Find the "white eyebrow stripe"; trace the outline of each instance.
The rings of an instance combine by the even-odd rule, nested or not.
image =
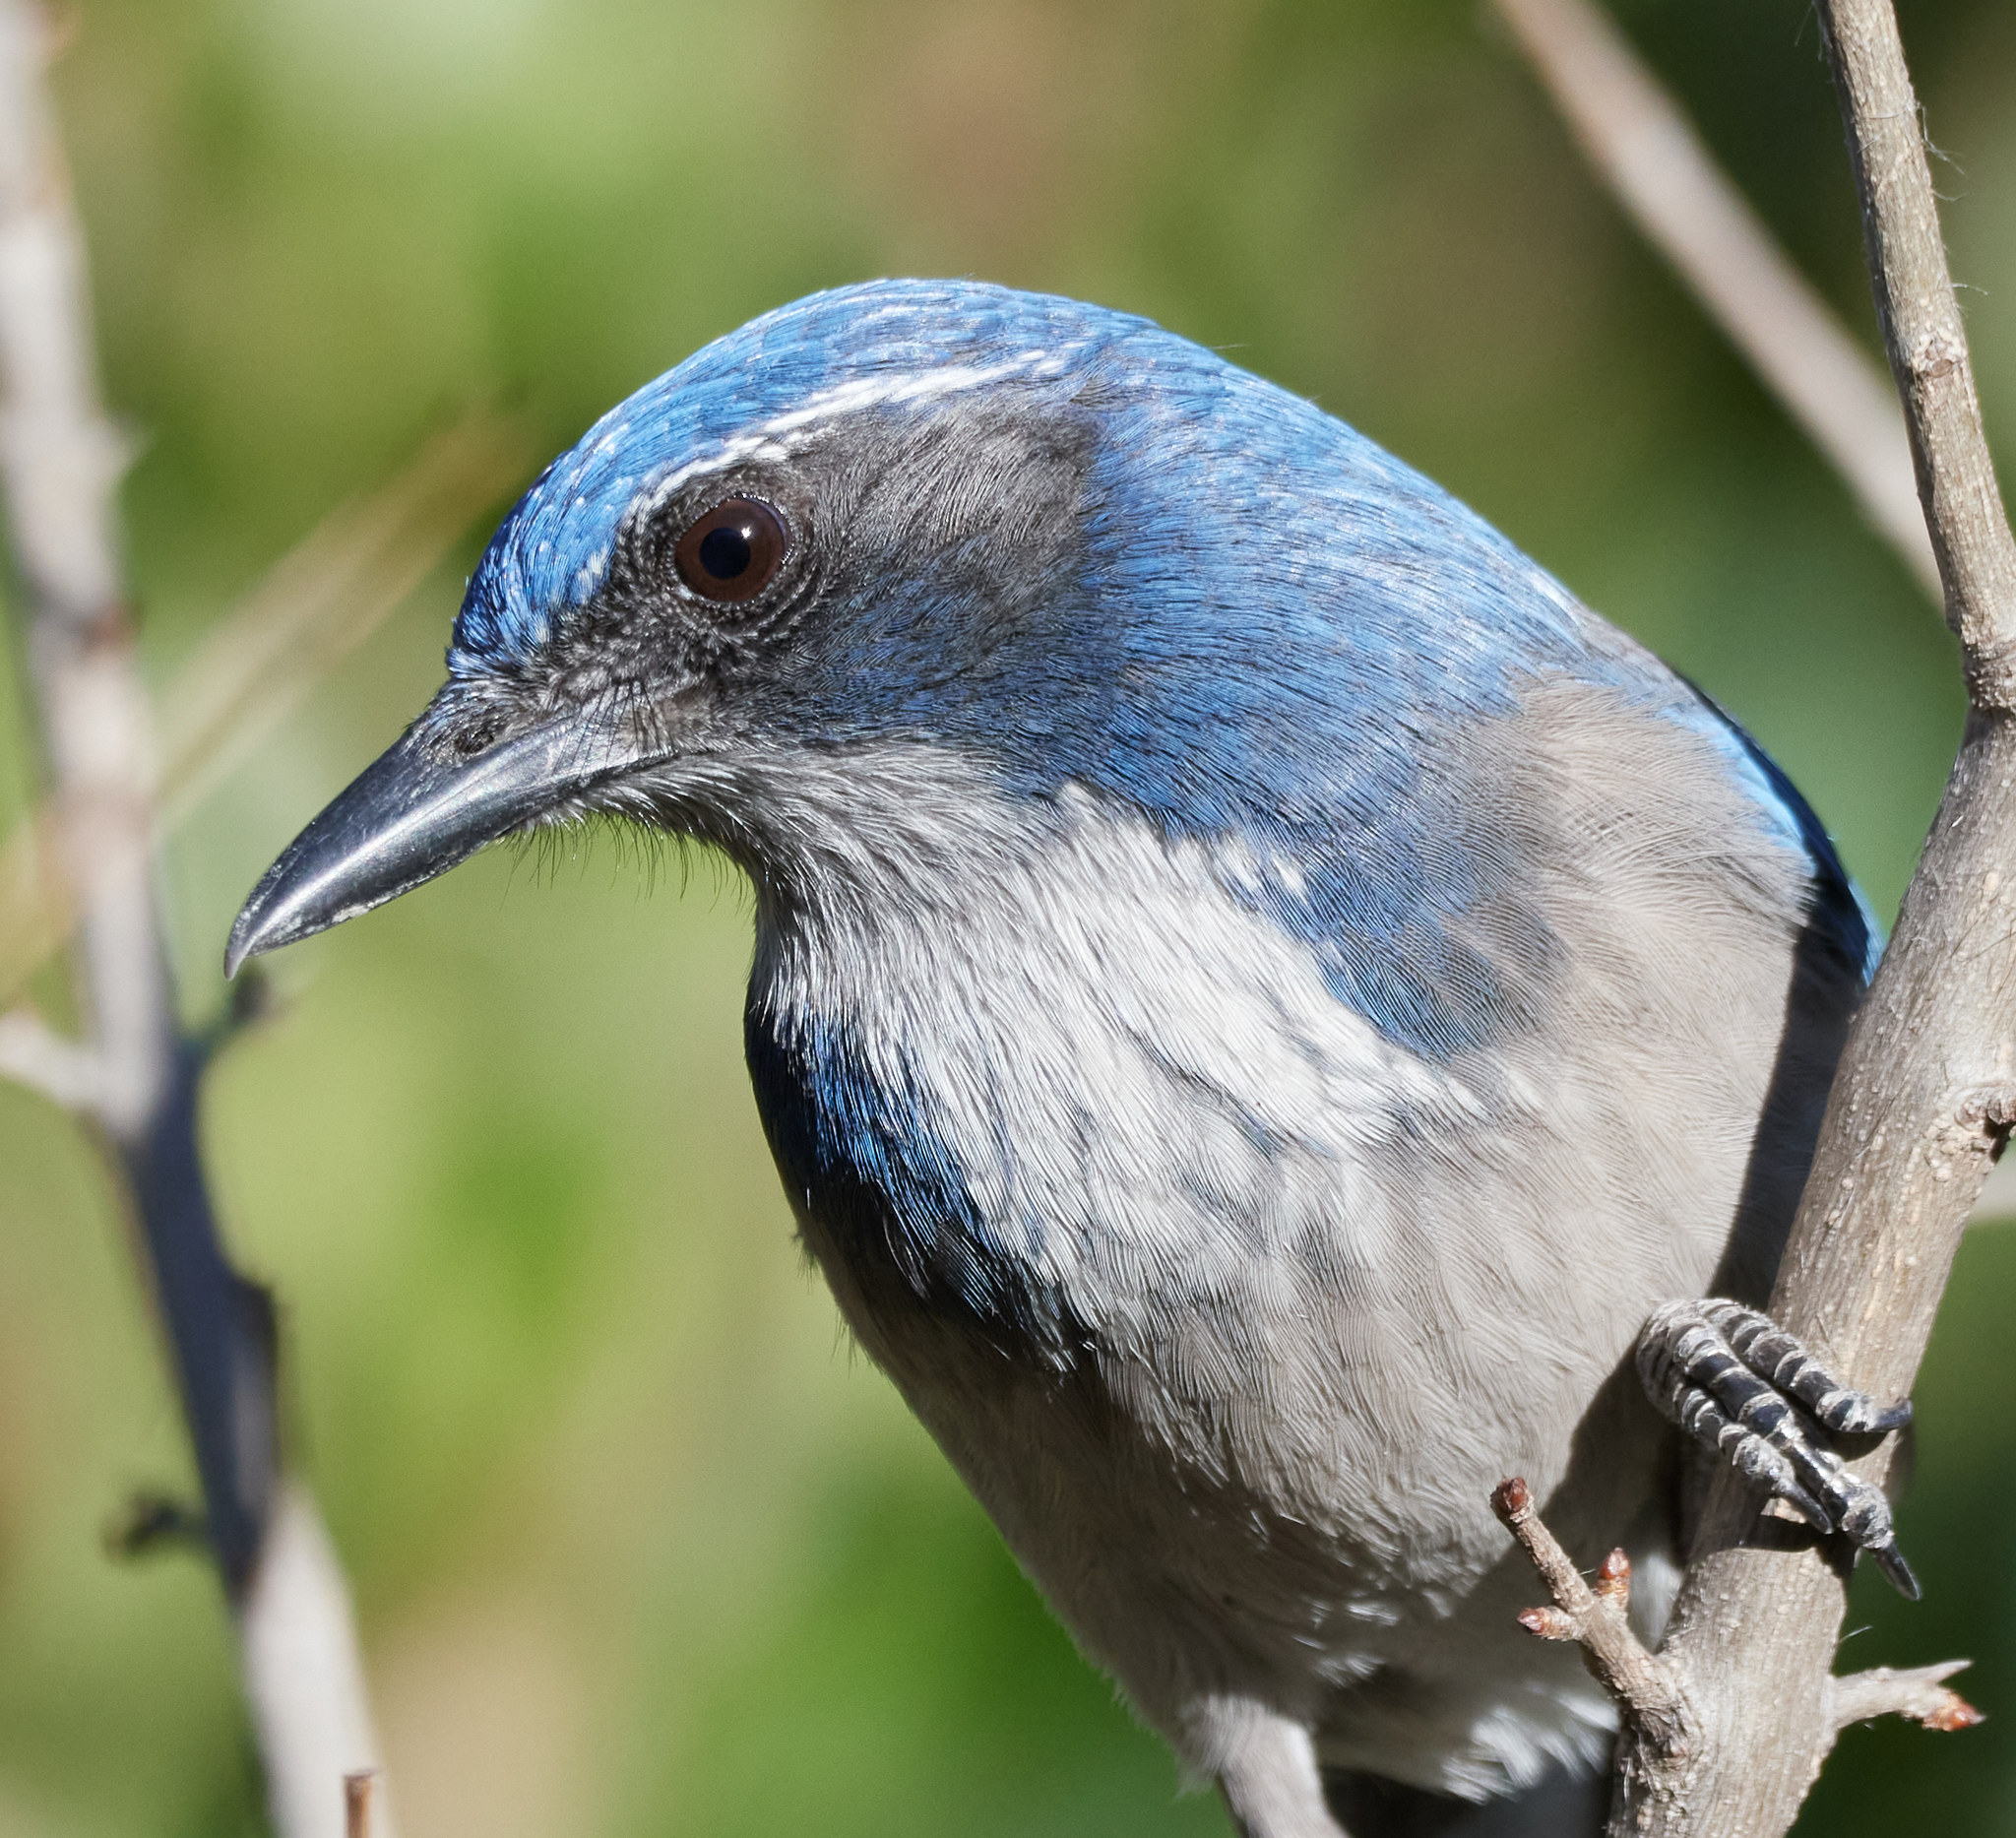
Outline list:
[[[1033,347],[995,365],[951,364],[923,371],[863,378],[815,393],[798,406],[724,442],[714,453],[689,461],[656,482],[630,513],[650,515],[692,479],[730,469],[747,460],[778,460],[787,457],[806,428],[868,409],[888,405],[909,406],[926,403],[1022,374],[1044,378],[1063,374],[1079,347],[1054,350]],[[598,445],[607,447],[627,429],[614,430]]]
[[[659,480],[645,497],[633,504],[627,515],[651,514],[691,479],[726,470],[749,459],[776,460],[786,457],[788,447],[759,432],[735,436],[724,443],[715,453],[689,462]]]
[[[789,433],[815,422],[884,404],[911,405],[980,387],[1026,371],[1040,375],[1056,374],[1064,365],[1066,355],[1037,349],[1023,351],[995,365],[953,364],[922,371],[860,379],[813,394],[804,404],[762,424],[760,433],[773,436]]]

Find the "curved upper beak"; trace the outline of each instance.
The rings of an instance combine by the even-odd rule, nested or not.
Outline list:
[[[261,878],[232,925],[225,956],[225,976],[233,976],[245,959],[318,932],[391,900],[459,863],[484,845],[545,815],[563,802],[646,761],[635,739],[602,725],[576,720],[543,724],[463,761],[442,762],[421,748],[410,730],[313,820]]]

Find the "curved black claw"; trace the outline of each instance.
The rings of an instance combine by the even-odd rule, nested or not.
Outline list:
[[[1871,1555],[1889,1581],[1910,1600],[1919,1600],[1921,1587],[1897,1545],[1889,1504],[1880,1489],[1851,1474],[1823,1435],[1875,1436],[1901,1428],[1912,1420],[1909,1400],[1880,1406],[1866,1394],[1841,1384],[1796,1340],[1767,1316],[1731,1300],[1711,1299],[1669,1304],[1652,1315],[1640,1337],[1637,1360],[1640,1377],[1655,1406],[1683,1431],[1719,1454],[1756,1487],[1791,1503],[1821,1535],[1841,1534]]]

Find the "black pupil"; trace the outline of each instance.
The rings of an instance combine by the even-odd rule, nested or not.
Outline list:
[[[708,575],[717,580],[730,581],[742,575],[750,565],[753,556],[747,528],[732,524],[724,524],[708,533],[701,540],[697,553],[699,562]]]

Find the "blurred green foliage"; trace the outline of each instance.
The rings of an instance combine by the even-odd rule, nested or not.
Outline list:
[[[164,673],[242,586],[339,498],[377,481],[457,402],[510,391],[555,450],[611,401],[749,314],[815,286],[887,272],[975,274],[1139,309],[1323,402],[1442,479],[1746,719],[1815,798],[1879,906],[1895,905],[1950,757],[1961,706],[1943,630],[1825,471],[1589,179],[1527,75],[1469,0],[916,3],[913,0],[82,0],[58,82],[94,256],[109,392],[146,443],[127,497],[150,665]],[[552,858],[493,855],[278,964],[286,1009],[218,1071],[208,1143],[234,1242],[284,1299],[294,1436],[351,1568],[409,1838],[572,1834],[1167,1834],[1226,1830],[1082,1664],[800,1265],[744,1086],[738,1025],[747,902],[725,869],[601,843]],[[215,1584],[186,1557],[115,1566],[99,1531],[133,1488],[191,1481],[119,1217],[88,1143],[36,1100],[0,1093],[0,1838],[201,1838],[261,1830],[256,1780]],[[1894,1727],[1845,1740],[1802,1830],[1999,1832],[2016,1817],[2016,1388],[1998,1328],[2016,1298],[2016,1236],[1971,1236],[1923,1382],[1919,1476],[1902,1527],[1929,1595],[1918,1610],[1858,1583],[1855,1658],[1907,1663],[1971,1652],[1986,1728],[1947,1739]],[[1853,199],[1812,22],[1797,0],[1629,0],[1624,19],[1810,275],[1871,338]],[[393,733],[433,685],[461,571],[430,583],[174,840],[166,869],[190,1014],[215,1010],[221,934],[244,889],[296,826]],[[2016,441],[2016,12],[1995,0],[1920,0],[1904,22],[1936,140],[1991,432]],[[0,815],[18,811],[34,772],[17,697],[0,714]]]

